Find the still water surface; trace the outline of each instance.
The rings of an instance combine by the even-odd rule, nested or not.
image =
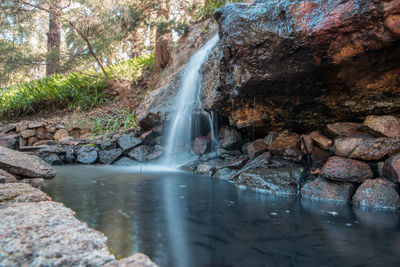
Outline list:
[[[117,252],[120,256],[125,257],[137,252],[142,252],[148,255],[160,266],[188,267],[193,266],[400,266],[400,218],[398,213],[375,211],[365,211],[335,204],[278,197],[249,190],[238,189],[232,184],[225,181],[183,173],[160,172],[156,173],[141,173],[125,167],[83,166],[65,166],[57,168],[58,173],[55,179],[47,183],[45,191],[56,201],[61,202],[76,212],[78,218],[108,236],[108,246]]]

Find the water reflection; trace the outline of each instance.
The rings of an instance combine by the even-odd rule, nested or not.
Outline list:
[[[263,193],[239,189],[224,181],[181,173],[147,174],[138,175],[125,170],[108,167],[80,167],[66,166],[58,169],[58,176],[46,186],[46,190],[56,200],[64,203],[76,212],[79,219],[87,222],[91,227],[101,230],[108,238],[108,245],[120,255],[124,257],[136,252],[146,253],[161,266],[344,266],[374,266],[378,265],[393,266],[398,265],[400,234],[399,213],[364,211],[334,204],[270,196]]]

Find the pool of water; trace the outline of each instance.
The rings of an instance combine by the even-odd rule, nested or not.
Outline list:
[[[78,218],[108,236],[108,246],[117,252],[122,258],[137,252],[142,252],[148,255],[160,266],[175,266],[179,267],[196,266],[400,266],[400,218],[398,213],[379,211],[368,211],[352,208],[351,206],[278,197],[255,191],[239,189],[226,181],[184,173],[163,172],[153,173],[120,167],[84,166],[65,166],[57,168],[57,177],[46,184],[45,191],[56,201],[61,202],[76,212]]]

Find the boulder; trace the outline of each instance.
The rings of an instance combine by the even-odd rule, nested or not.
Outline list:
[[[65,129],[60,129],[56,131],[54,135],[54,138],[57,142],[64,138],[68,137],[69,136],[69,132]]]
[[[35,122],[31,122],[28,124],[28,128],[33,129],[37,128],[42,127],[44,126],[44,122],[42,121],[33,121]]]
[[[101,140],[97,145],[100,149],[101,150],[110,150],[116,148],[117,143],[116,140]]]
[[[105,150],[100,150],[98,154],[99,154],[99,162],[103,164],[111,164],[121,156],[123,152],[122,149],[118,148],[113,148],[115,149]]]
[[[299,162],[303,159],[303,155],[300,149],[296,148],[287,148],[283,154],[282,157],[283,159],[298,163]]]
[[[135,137],[135,135],[131,134],[124,134],[117,140],[119,147],[123,149],[123,151],[129,150],[130,149],[139,145],[143,142],[142,139]]]
[[[400,88],[397,83],[400,72],[400,48],[398,44],[400,37],[398,0],[360,0],[326,1],[278,0],[270,1],[260,0],[250,4],[240,3],[225,5],[213,14],[219,25],[219,34],[220,40],[217,47],[203,66],[203,76],[201,98],[205,109],[215,111],[228,118],[232,125],[238,128],[250,131],[254,127],[256,131],[264,129],[288,129],[298,132],[306,132],[310,129],[323,128],[326,124],[338,121],[359,120],[370,114],[388,114],[398,112],[400,108]]]
[[[243,167],[245,165],[249,158],[248,156],[243,156],[235,159],[229,160],[228,161],[223,163],[224,164],[219,165],[219,168],[230,168],[239,169]]]
[[[321,176],[327,179],[336,181],[345,182],[363,182],[368,179],[373,179],[373,174],[369,165],[363,162],[339,157],[335,156],[328,159],[328,160],[323,167],[321,171]]]
[[[351,198],[354,193],[356,189],[355,185],[351,183],[340,183],[336,182],[328,181],[320,177],[311,181],[307,181],[301,189],[301,193],[302,197],[311,199],[332,201],[345,202],[351,201]]]
[[[145,145],[141,145],[141,146],[135,148],[131,150],[128,154],[129,157],[135,159],[135,160],[140,162],[145,161],[146,156],[153,152],[153,148],[149,146]]]
[[[24,179],[17,181],[20,183],[25,183],[31,185],[33,187],[43,191],[44,187],[45,184],[44,179],[40,178],[26,178],[28,179]]]
[[[26,202],[30,202],[49,201],[52,199],[41,191],[25,183],[7,183],[5,184],[0,184],[0,203]],[[0,213],[1,211],[3,209],[0,209]],[[4,224],[1,225],[4,227]],[[1,256],[0,261],[1,263]],[[4,217],[1,218],[4,219]]]
[[[218,147],[226,150],[233,150],[240,147],[241,146],[243,141],[241,133],[239,132],[235,129],[231,128],[231,129],[224,128],[221,130],[220,137],[221,139],[218,145]]]
[[[134,166],[138,164],[138,162],[128,157],[122,157],[122,158],[113,163],[113,165],[122,166]]]
[[[255,141],[245,145],[243,149],[243,152],[247,154],[250,158],[254,158],[259,155],[268,150],[268,146],[265,144],[263,139],[257,139],[259,140],[255,140]]]
[[[98,157],[98,152],[96,147],[94,146],[88,145],[84,145],[78,150],[77,155],[77,162],[80,163],[87,164],[91,164],[95,163]]]
[[[300,137],[298,134],[286,131],[279,134],[272,142],[268,147],[268,149],[272,154],[283,155],[284,152],[289,148],[293,149],[300,148]]]
[[[13,175],[1,169],[0,170],[0,183],[14,183],[18,182],[17,178]]]
[[[339,156],[344,157],[356,159],[367,160],[380,160],[385,157],[393,155],[400,151],[400,140],[398,140],[387,138],[373,138],[361,137],[357,136],[355,137],[339,137],[334,140],[334,153]]]
[[[400,183],[400,153],[398,154],[397,154],[388,158],[383,165],[382,169],[382,173],[383,177],[395,183]]]
[[[271,162],[271,153],[269,152],[264,152],[264,153],[253,159],[247,162],[245,165],[239,172],[241,172],[256,168],[264,167],[268,166]]]
[[[353,198],[353,204],[365,207],[370,207],[388,209],[396,209],[400,207],[400,198],[395,188],[395,184],[385,179],[379,178],[378,179],[368,180],[363,183],[357,190]]]
[[[63,163],[63,161],[62,161],[57,153],[42,153],[40,156],[42,159],[51,165],[62,165]]]
[[[238,172],[229,168],[223,168],[218,170],[217,170],[213,176],[213,177],[225,180],[235,181],[238,174]]]
[[[153,130],[149,130],[141,135],[140,137],[143,141],[143,144],[152,146],[156,144],[155,140],[154,140],[156,137],[157,136],[155,131]]]
[[[36,143],[37,142],[38,142],[39,139],[37,137],[33,136],[31,137],[29,137],[27,142],[27,146],[34,146],[32,145]]]
[[[30,155],[10,149],[4,147],[0,147],[0,167],[10,173],[15,175],[27,177],[40,178],[51,179],[56,175],[56,171],[47,163],[42,160],[36,156]]]
[[[309,135],[314,141],[315,143],[323,149],[328,150],[332,145],[332,140],[328,138],[322,134],[318,131],[314,131],[309,134]]]
[[[126,258],[103,265],[103,267],[158,267],[155,263],[151,261],[149,257],[141,253],[135,253],[135,254]]]
[[[144,157],[144,161],[149,161],[156,160],[161,158],[163,154],[163,150],[159,150],[155,151],[151,153]]]
[[[195,173],[200,174],[202,175],[211,177],[212,176],[215,169],[215,166],[211,163],[200,163],[197,167],[195,171]]]
[[[335,136],[349,136],[354,135],[360,132],[360,127],[361,129],[362,125],[361,123],[347,122],[335,122],[337,123],[327,125],[327,129],[329,132],[330,133]]]
[[[201,155],[207,152],[210,148],[211,141],[209,137],[208,137],[202,136],[204,137],[196,137],[194,140],[193,148],[194,152],[198,155]]]
[[[21,131],[20,134],[22,138],[28,138],[36,135],[36,130],[32,129],[28,129]]]
[[[51,145],[49,146],[55,145],[55,141],[53,140],[41,140],[36,142],[32,145],[34,146],[38,146]]]
[[[20,123],[19,122],[16,126],[16,130],[17,132],[21,132],[27,129],[28,127],[28,123],[24,122]]]
[[[8,124],[10,125],[6,125],[2,127],[0,127],[0,133],[6,134],[12,131],[16,130],[16,126],[12,124]]]
[[[300,137],[301,141],[301,150],[305,155],[310,154],[312,153],[313,149],[313,142],[314,142],[312,138],[308,135],[303,135]]]
[[[12,149],[19,149],[20,139],[18,135],[8,135],[0,133],[0,146],[6,147]]]
[[[392,116],[379,116],[369,115],[371,116],[367,116],[363,124],[367,126],[371,129],[382,134],[383,135],[390,138],[400,138],[400,119],[396,117]]]
[[[248,188],[253,188],[265,190],[266,192],[276,194],[291,195],[295,195],[297,191],[297,183],[303,169],[299,166],[293,168],[289,167],[276,168],[272,169],[258,168],[247,171],[241,173],[236,181],[236,185],[240,185],[245,186]]]
[[[1,238],[0,243],[0,266],[102,266],[107,263],[115,261],[114,257],[109,251],[106,244],[106,238],[103,234],[88,227],[86,223],[80,221],[74,217],[75,213],[62,204],[42,199],[33,198],[21,203],[11,203],[0,209],[0,216],[2,220],[0,227]],[[16,184],[19,186],[28,187],[34,189],[26,184]],[[35,192],[39,193],[40,191],[36,189]],[[48,198],[45,194],[44,198]]]

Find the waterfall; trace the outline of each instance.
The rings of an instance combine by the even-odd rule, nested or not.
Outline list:
[[[164,160],[163,160],[166,165],[179,165],[187,162],[190,154],[193,133],[197,127],[197,129],[203,127],[203,121],[208,124],[209,130],[213,135],[213,123],[209,114],[204,111],[200,98],[201,88],[201,76],[200,69],[202,65],[208,57],[209,53],[213,50],[219,39],[217,33],[198,51],[193,55],[186,66],[178,93],[176,103],[177,108],[174,114],[172,114],[168,129]]]

